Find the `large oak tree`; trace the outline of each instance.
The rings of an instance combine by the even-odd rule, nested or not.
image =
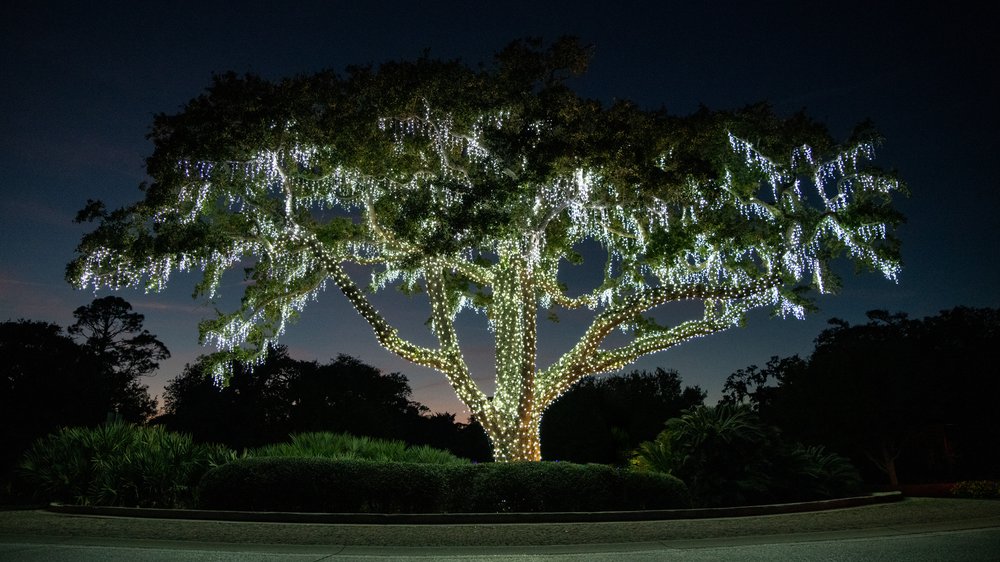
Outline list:
[[[608,105],[576,95],[569,85],[588,66],[589,50],[566,38],[546,46],[532,40],[512,43],[485,68],[425,58],[270,82],[254,76],[223,75],[175,115],[157,115],[150,135],[156,147],[146,166],[152,179],[141,202],[110,213],[94,201],[79,216],[101,222],[82,242],[67,277],[77,286],[139,286],[160,291],[173,270],[201,269],[205,274],[196,291],[212,298],[225,270],[247,267],[249,279],[240,309],[203,323],[202,338],[244,360],[265,352],[302,308],[329,283],[339,288],[385,348],[411,361],[441,372],[492,439],[496,460],[540,459],[539,424],[545,408],[583,377],[622,368],[641,356],[741,324],[748,310],[765,306],[787,316],[804,314],[806,285],[827,293],[838,286],[829,261],[841,254],[894,278],[899,264],[891,229],[899,219],[889,202],[901,182],[870,164],[878,136],[865,124],[840,144],[820,125],[800,113],[783,119],[762,104],[735,111],[699,111],[687,117],[646,110],[624,101]],[[393,285],[427,294],[435,345],[427,347],[406,339],[379,313],[359,280],[356,265],[371,268],[371,289]],[[466,308],[484,312],[496,338],[496,391],[490,397],[477,385],[460,348],[454,320]],[[549,366],[536,364],[537,320],[546,310],[594,309],[593,319],[576,344]],[[602,249],[601,282],[586,288],[567,286],[559,268],[580,261],[585,245]],[[697,301],[703,312],[674,326],[655,321],[654,310],[676,301]],[[631,337],[624,345],[607,337],[620,328]]]

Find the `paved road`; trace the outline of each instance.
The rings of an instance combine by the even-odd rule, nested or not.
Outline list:
[[[383,560],[647,560],[1000,560],[1000,501],[908,499],[903,502],[813,513],[675,521],[511,525],[329,525],[161,520],[71,516],[38,511],[0,512],[0,560],[95,560],[150,561]]]
[[[0,560],[35,561],[120,561],[124,562],[195,561],[239,561],[254,562],[277,561],[374,560],[426,561],[431,560],[509,561],[551,560],[580,561],[662,561],[681,560],[697,562],[722,560],[759,561],[787,560],[812,561],[991,561],[1000,558],[1000,528],[988,529],[825,540],[813,540],[770,537],[763,543],[730,545],[696,544],[636,544],[566,547],[526,547],[523,553],[487,554],[475,549],[392,549],[381,547],[313,547],[227,545],[211,547],[181,543],[168,545],[122,546],[70,544],[0,543]]]

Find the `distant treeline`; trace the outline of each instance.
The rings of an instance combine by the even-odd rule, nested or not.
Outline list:
[[[959,307],[922,319],[910,319],[906,314],[871,311],[865,324],[855,325],[836,319],[815,339],[816,347],[809,357],[772,358],[765,367],[750,366],[730,375],[725,384],[723,402],[750,403],[764,420],[780,427],[787,436],[805,443],[821,444],[850,457],[870,482],[886,484],[940,482],[1000,478],[1000,417],[997,413],[997,398],[1000,394],[1000,309]]]
[[[169,353],[161,342],[142,328],[142,319],[122,298],[105,297],[75,311],[77,322],[65,330],[51,323],[22,320],[0,323],[0,443],[5,473],[34,440],[64,426],[97,426],[110,418],[155,425],[191,434],[197,442],[224,444],[238,450],[286,440],[289,433],[331,431],[431,445],[477,461],[491,460],[486,435],[475,421],[460,424],[452,413],[433,413],[414,399],[405,375],[385,372],[344,354],[327,363],[295,360],[280,346],[252,370],[237,363],[227,386],[215,384],[202,357],[166,385],[162,414],[155,416],[156,404],[140,381]],[[790,439],[809,445],[821,445],[851,458],[871,483],[949,481],[1000,476],[1000,427],[994,406],[1000,391],[996,354],[1000,344],[1000,310],[957,308],[920,320],[873,310],[866,324],[854,326],[837,319],[817,337],[815,351],[808,357],[773,358],[765,367],[749,366],[726,378],[722,403],[745,403]],[[667,420],[703,403],[706,394],[698,387],[684,387],[677,371],[660,369],[586,378],[547,410],[542,425],[543,459],[623,465],[641,443],[656,438]]]

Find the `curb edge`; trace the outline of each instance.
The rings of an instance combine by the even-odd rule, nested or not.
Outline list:
[[[642,521],[744,517],[822,511],[902,501],[904,495],[896,491],[863,496],[806,502],[733,507],[631,511],[507,513],[444,513],[420,514],[268,512],[115,507],[109,506],[80,506],[53,503],[46,507],[46,511],[68,515],[246,522],[300,523],[315,524],[377,524],[381,525],[450,524],[564,523]]]

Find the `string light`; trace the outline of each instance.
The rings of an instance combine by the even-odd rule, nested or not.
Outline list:
[[[717,181],[687,183],[684,201],[672,202],[633,186],[619,184],[600,167],[578,167],[542,180],[521,178],[534,156],[530,149],[552,132],[550,123],[536,120],[524,125],[512,109],[484,113],[466,124],[424,102],[419,115],[379,119],[377,129],[389,137],[401,165],[379,176],[339,162],[331,147],[294,145],[282,150],[264,150],[248,161],[207,162],[182,160],[176,166],[183,179],[174,201],[156,208],[150,216],[156,225],[192,225],[205,221],[226,231],[203,249],[136,256],[105,246],[87,248],[77,280],[78,286],[143,287],[149,291],[163,290],[171,271],[201,268],[206,295],[214,296],[224,272],[242,262],[253,262],[253,274],[240,310],[205,323],[203,340],[244,360],[260,360],[293,319],[332,282],[371,327],[380,345],[405,359],[441,372],[491,438],[497,461],[540,460],[539,426],[545,408],[585,376],[621,369],[639,357],[742,324],[749,310],[768,306],[783,316],[803,317],[804,310],[791,288],[807,279],[821,292],[828,291],[827,252],[831,240],[843,245],[850,257],[871,265],[893,280],[900,264],[882,248],[888,234],[885,223],[844,220],[860,194],[887,194],[900,185],[862,167],[873,157],[872,145],[861,143],[823,160],[811,146],[798,147],[782,161],[765,155],[749,142],[729,133],[729,148],[743,160],[740,170],[724,170]],[[345,264],[375,265],[368,289],[377,291],[397,282],[410,290],[425,290],[431,306],[430,329],[438,343],[431,349],[405,340],[392,328],[344,268]],[[463,309],[484,313],[496,337],[496,392],[488,398],[476,384],[462,354],[454,324]],[[537,310],[551,306],[598,310],[579,342],[546,369],[537,367]],[[501,186],[516,184],[519,198],[497,199],[509,207],[510,223],[452,229],[447,219],[460,210],[486,204],[472,195],[482,180]],[[573,297],[559,281],[559,268],[576,246],[594,240],[608,253],[600,284]],[[449,232],[453,242],[441,251],[426,246],[383,214],[383,207],[425,193],[437,211],[417,218],[419,232]],[[703,303],[702,316],[668,328],[642,323],[641,316],[669,303],[690,300]],[[530,150],[502,158],[489,139],[516,126]],[[337,234],[315,214],[335,209],[354,212],[348,234]],[[604,347],[614,329],[632,333],[631,342],[616,348]],[[812,208],[802,179],[808,177],[823,208]],[[648,165],[666,168],[674,156],[669,149]],[[763,176],[763,184],[738,183],[748,170]],[[683,244],[663,249],[663,234],[676,234]],[[219,363],[217,377],[227,378],[226,364]],[[742,223],[738,233],[719,225]],[[401,162],[420,162],[417,170]]]

